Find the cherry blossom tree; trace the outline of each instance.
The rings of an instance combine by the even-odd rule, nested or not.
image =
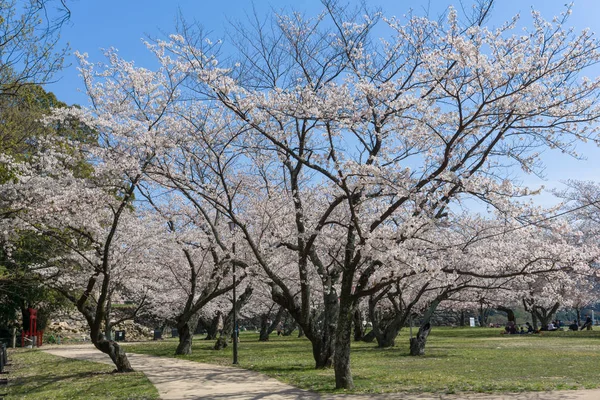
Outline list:
[[[171,201],[166,201],[163,195],[155,189],[143,188],[144,195],[154,207],[155,223],[164,227],[160,242],[155,242],[152,249],[159,259],[160,270],[153,277],[161,282],[152,293],[154,314],[173,320],[178,331],[179,341],[175,354],[191,354],[193,334],[200,313],[207,304],[232,290],[231,271],[232,266],[229,247],[231,242],[222,238],[223,233],[229,229],[219,214],[213,214],[212,218],[197,212],[193,206],[176,196],[172,196]],[[244,281],[245,274],[241,274],[236,281],[236,286]],[[155,202],[152,197],[162,198],[160,203]]]
[[[47,149],[32,160],[30,174],[21,169],[16,182],[3,185],[3,192],[9,194],[10,207],[19,211],[13,228],[33,230],[51,238],[68,250],[67,255],[58,260],[48,260],[47,265],[36,266],[45,274],[47,281],[60,280],[52,285],[74,303],[90,325],[92,342],[101,350],[110,355],[120,372],[128,372],[131,368],[124,353],[115,342],[103,339],[102,324],[105,320],[107,302],[111,289],[113,265],[109,260],[115,256],[113,243],[119,247],[119,236],[115,226],[118,221],[125,225],[130,213],[113,194],[95,187],[92,183],[92,179],[76,179],[69,168],[61,168],[64,161],[59,150],[54,153]],[[102,275],[100,294],[97,292],[96,281]]]
[[[119,372],[126,372],[132,369],[122,348],[117,343],[103,336],[102,325],[106,320],[117,271],[120,251],[127,249],[127,229],[139,229],[133,210],[135,194],[153,160],[164,147],[162,139],[168,126],[169,110],[177,97],[177,86],[184,77],[175,70],[160,69],[155,73],[119,59],[114,51],[108,51],[109,65],[94,65],[87,62],[84,55],[80,57],[82,74],[92,106],[88,109],[70,108],[57,109],[47,123],[54,126],[72,123],[87,127],[95,133],[97,140],[91,143],[72,143],[74,149],[65,151],[66,146],[40,143],[41,149],[31,166],[14,166],[22,169],[16,182],[2,188],[10,193],[10,207],[18,210],[22,229],[34,229],[52,237],[72,252],[71,260],[55,264],[58,277],[73,288],[63,292],[77,307],[89,323],[91,340],[98,349],[110,355]],[[95,167],[87,176],[77,176],[69,166],[83,157]],[[64,238],[62,232],[69,232]]]
[[[117,355],[119,346],[100,337],[98,316],[104,315],[113,265],[110,261],[115,237],[144,178],[181,195],[194,210],[196,220],[222,253],[212,260],[214,266],[228,262],[270,282],[272,300],[287,310],[311,341],[316,367],[325,367],[333,361],[337,388],[352,388],[350,341],[353,315],[361,299],[384,290],[404,276],[418,272],[418,285],[436,288],[422,305],[426,317],[453,293],[452,288],[483,279],[508,279],[524,272],[504,272],[502,255],[510,254],[537,274],[565,264],[566,245],[545,248],[554,258],[525,247],[538,244],[531,238],[516,240],[525,228],[503,242],[519,250],[492,252],[489,245],[453,246],[435,254],[443,240],[426,247],[418,242],[469,198],[486,205],[508,221],[527,222],[529,209],[515,200],[532,192],[511,182],[510,166],[533,172],[538,166],[540,149],[555,148],[574,155],[574,144],[580,140],[597,141],[598,81],[583,78],[581,73],[600,59],[597,40],[588,31],[578,34],[563,28],[571,8],[550,22],[532,11],[532,26],[520,31],[518,16],[493,31],[483,26],[493,1],[482,1],[464,24],[451,7],[445,20],[435,21],[410,15],[402,20],[363,10],[353,13],[333,1],[326,1],[324,13],[313,19],[296,14],[275,16],[268,30],[260,22],[249,28],[238,27],[237,53],[220,58],[219,47],[204,36],[193,37],[189,31],[149,45],[160,66],[156,72],[134,67],[109,50],[109,66],[96,66],[81,62],[93,109],[58,113],[56,122],[75,117],[99,133],[98,145],[88,151],[95,163],[96,191],[79,193],[81,208],[90,203],[101,222],[79,221],[73,227],[88,227],[90,245],[97,251],[87,289],[78,301],[79,310],[88,315],[96,346]],[[214,221],[235,223],[236,252],[218,243],[222,227]],[[94,316],[89,311],[89,296],[99,277],[102,281]],[[50,195],[58,218],[69,195],[53,201]],[[386,32],[376,41],[375,32]]]
[[[505,178],[508,164],[529,172],[537,169],[539,148],[557,148],[572,155],[574,142],[584,139],[597,140],[594,123],[598,118],[598,81],[582,78],[580,73],[598,60],[598,42],[588,30],[578,34],[563,28],[571,8],[552,21],[545,21],[538,12],[532,11],[532,26],[520,31],[518,16],[493,31],[483,26],[491,2],[486,2],[467,23],[462,23],[454,9],[449,9],[445,22],[410,16],[403,20],[362,12],[353,15],[333,1],[325,3],[326,12],[311,20],[298,14],[277,16],[269,29],[244,30],[238,46],[242,50],[220,65],[217,54],[199,41],[175,35],[167,46],[173,54],[186,62],[195,82],[188,84],[206,106],[216,108],[238,133],[245,132],[246,148],[254,150],[243,159],[248,172],[273,178],[288,191],[287,208],[293,210],[294,241],[283,244],[295,253],[301,289],[301,303],[290,293],[289,288],[265,262],[244,215],[238,212],[243,197],[238,191],[246,184],[240,179],[221,179],[221,193],[226,193],[226,201],[213,201],[241,229],[252,252],[274,283],[274,300],[285,306],[300,323],[309,312],[311,275],[329,283],[323,291],[327,331],[336,343],[318,358],[328,360],[333,354],[337,388],[352,388],[349,354],[352,315],[359,299],[374,292],[373,282],[386,285],[394,279],[378,275],[381,257],[375,244],[381,240],[396,240],[399,248],[415,234],[416,227],[446,216],[451,205],[472,197],[508,214],[519,214],[510,200],[529,193]],[[389,34],[377,42],[373,37],[376,24],[385,26]],[[318,190],[325,199],[322,206],[306,201]],[[341,239],[334,252],[326,250],[332,237]]]
[[[437,298],[444,300],[452,300],[459,296],[464,300],[468,299],[471,291],[484,291],[489,298],[505,299],[505,304],[517,303],[521,300],[534,299],[539,305],[548,308],[550,312],[544,313],[543,324],[547,324],[560,304],[567,307],[568,303],[563,296],[568,290],[576,286],[580,279],[594,276],[594,271],[590,267],[590,261],[596,259],[600,253],[597,246],[584,246],[572,243],[568,231],[562,222],[551,224],[541,227],[512,224],[487,222],[485,228],[473,235],[466,246],[460,246],[463,257],[443,257],[450,264],[442,268],[445,273],[455,275],[451,280],[452,284],[445,287]],[[471,224],[474,230],[478,224]],[[463,232],[470,229],[463,226]]]
[[[598,241],[597,239],[600,227],[600,183],[588,181],[569,180],[565,182],[566,188],[561,190],[555,190],[553,193],[563,201],[562,205],[565,219],[578,229],[579,236],[572,239],[581,243],[597,245]],[[598,282],[597,277],[589,277],[586,281],[581,282],[580,286],[573,288],[566,294],[577,314],[578,324],[581,317],[580,313],[582,308],[593,305],[598,302],[599,298],[598,287]],[[592,264],[593,267],[597,269],[597,264]]]

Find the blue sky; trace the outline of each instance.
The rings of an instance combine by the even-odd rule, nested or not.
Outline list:
[[[174,31],[176,15],[179,9],[187,20],[201,23],[214,39],[224,38],[229,20],[244,20],[245,14],[252,11],[252,2],[248,0],[225,0],[221,1],[195,0],[102,0],[67,0],[72,12],[71,20],[62,30],[63,43],[69,42],[72,49],[89,54],[90,61],[102,61],[101,48],[115,47],[125,59],[135,61],[137,65],[152,66],[151,56],[142,43],[142,39],[148,36],[159,37]],[[588,145],[579,149],[587,157],[587,161],[577,161],[556,153],[549,153],[543,156],[546,166],[546,182],[533,177],[521,175],[524,183],[532,185],[543,184],[547,187],[560,186],[559,181],[571,178],[597,181],[600,170],[600,149]],[[488,25],[497,26],[518,12],[526,19],[532,6],[548,19],[564,10],[565,0],[498,0]],[[381,7],[386,15],[403,16],[410,8],[422,16],[428,9],[432,16],[437,16],[453,3],[459,8],[459,0],[367,0],[369,7]],[[53,91],[59,99],[68,103],[87,104],[86,97],[80,91],[82,84],[77,72],[74,58],[70,57],[67,61],[71,64],[56,76],[58,81],[47,86],[48,90]],[[600,0],[576,0],[569,25],[579,30],[589,27],[593,32],[600,33]],[[292,9],[306,12],[308,16],[318,13],[322,8],[320,0],[288,0],[266,1],[256,0],[253,4],[260,16],[273,10]],[[550,196],[541,196],[540,202],[546,204],[553,202]],[[600,75],[600,66],[587,72],[591,76]],[[358,4],[356,0],[349,0],[348,4]],[[470,0],[464,0],[464,4],[470,4]]]

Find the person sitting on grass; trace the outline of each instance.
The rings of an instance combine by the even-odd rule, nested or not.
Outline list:
[[[577,322],[577,320],[574,320],[572,324],[570,325],[569,326],[569,330],[573,331],[577,331],[579,330],[579,326]]]
[[[556,326],[555,326],[553,321],[552,321],[548,324],[547,329],[549,331],[553,331],[557,330]]]
[[[527,329],[527,333],[529,334],[534,333],[534,330],[532,325],[528,322],[526,322]]]
[[[508,334],[518,334],[516,325],[514,321],[508,321],[506,326],[505,327],[505,333]]]

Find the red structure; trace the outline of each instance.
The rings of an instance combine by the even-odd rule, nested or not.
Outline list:
[[[28,339],[32,341],[35,336],[38,347],[42,346],[43,338],[43,331],[37,331],[37,310],[32,308],[28,308],[27,312],[24,316],[23,321],[23,329],[21,337],[21,347],[25,347],[25,340]]]

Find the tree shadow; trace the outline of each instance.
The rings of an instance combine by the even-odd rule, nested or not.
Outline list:
[[[27,385],[30,384],[37,388],[43,388],[49,385],[63,381],[68,381],[76,379],[88,379],[95,376],[104,375],[109,375],[113,373],[110,371],[104,371],[102,372],[79,372],[66,375],[42,375],[44,376],[37,375],[22,377],[15,378],[11,384]]]

